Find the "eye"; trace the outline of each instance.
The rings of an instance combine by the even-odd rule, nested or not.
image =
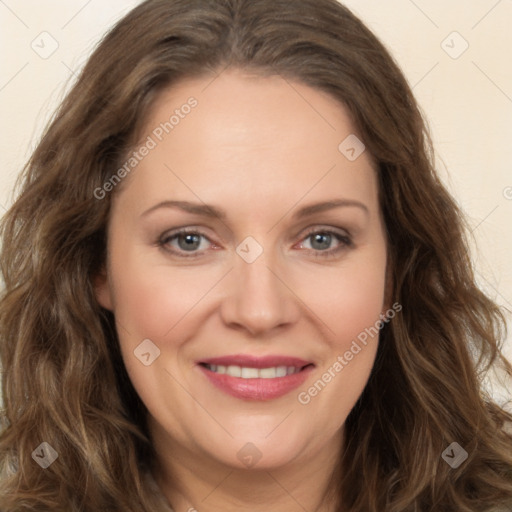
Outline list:
[[[164,249],[181,257],[197,257],[201,255],[200,250],[202,251],[206,249],[202,243],[203,239],[209,241],[209,238],[204,234],[196,230],[183,229],[170,234],[166,234],[159,240],[158,245]],[[188,252],[189,254],[184,254]]]
[[[158,243],[161,248],[180,257],[187,258],[192,258],[201,257],[208,247],[208,243],[212,244],[211,240],[203,233],[200,230],[184,229],[162,235]],[[305,247],[308,251],[312,251],[315,257],[328,257],[333,256],[345,249],[353,246],[352,238],[347,234],[343,234],[329,229],[316,229],[308,232],[303,240],[310,240],[309,247]],[[332,247],[333,242],[337,243],[336,247]]]
[[[335,231],[326,229],[321,231],[317,229],[309,232],[303,240],[310,240],[310,249],[313,253],[315,257],[328,257],[333,256],[345,249],[353,246],[353,242],[350,236],[346,234],[342,234]],[[337,245],[333,248],[331,247],[333,242],[337,242]]]

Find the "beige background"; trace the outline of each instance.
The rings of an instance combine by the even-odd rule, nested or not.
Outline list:
[[[437,153],[439,173],[469,216],[478,249],[472,247],[480,284],[498,303],[512,310],[512,272],[510,263],[512,251],[512,88],[512,0],[346,0],[346,4],[380,37],[402,68],[429,122]],[[0,0],[0,106],[2,114],[0,122],[0,214],[8,207],[15,178],[37,141],[52,112],[90,52],[107,28],[139,2],[135,0],[47,0],[43,2],[32,0]],[[505,347],[507,357],[512,360],[512,332]],[[504,391],[493,386],[497,398],[505,396]]]

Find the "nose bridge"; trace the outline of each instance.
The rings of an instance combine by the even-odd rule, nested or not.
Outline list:
[[[243,327],[252,333],[260,332],[292,322],[298,317],[292,294],[278,277],[280,273],[275,252],[272,248],[265,248],[252,237],[247,237],[236,249],[235,267],[231,279],[229,289],[222,308],[224,321],[228,324],[236,324]]]

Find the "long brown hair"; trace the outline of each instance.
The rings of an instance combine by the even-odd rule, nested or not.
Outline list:
[[[100,200],[94,192],[113,176],[134,144],[144,116],[160,91],[185,78],[222,72],[228,66],[267,75],[278,74],[326,92],[347,106],[368,150],[378,164],[380,202],[387,229],[392,280],[392,299],[403,306],[401,313],[382,329],[377,357],[369,382],[346,422],[346,443],[339,457],[340,479],[333,479],[333,493],[344,512],[452,511],[465,512],[484,511],[498,505],[512,505],[512,436],[504,426],[512,417],[484,392],[480,382],[487,369],[498,364],[512,377],[512,368],[500,353],[507,326],[502,310],[475,285],[464,216],[435,173],[431,139],[417,104],[398,66],[377,38],[346,8],[332,0],[147,0],[130,12],[104,37],[55,115],[21,175],[21,193],[1,222],[1,269],[6,286],[0,302],[0,355],[3,367],[2,388],[4,405],[0,438],[0,509],[5,512],[27,510],[98,511],[164,511],[165,500],[151,489],[148,478],[155,457],[145,422],[146,410],[130,382],[121,360],[113,315],[97,304],[92,280],[106,261],[106,228],[113,191]],[[455,441],[468,452],[468,460],[454,470],[440,456]],[[31,455],[45,441],[58,453],[58,460],[43,471]]]

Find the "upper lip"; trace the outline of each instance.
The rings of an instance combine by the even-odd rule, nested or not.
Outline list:
[[[313,363],[310,361],[295,357],[280,355],[257,356],[249,355],[237,354],[235,355],[230,355],[210,358],[198,361],[198,364],[218,365],[227,366],[237,366],[251,368],[265,368],[282,366],[291,367],[302,368]]]

